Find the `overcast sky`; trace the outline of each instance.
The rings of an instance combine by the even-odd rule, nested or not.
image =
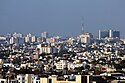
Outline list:
[[[125,0],[0,0],[0,32],[1,34],[5,34],[7,32],[20,32],[25,34],[30,33],[37,34],[35,35],[40,35],[41,32],[45,31],[55,36],[55,35],[66,36],[77,35],[81,33],[82,25],[81,27],[82,22],[82,18],[84,18],[84,31],[87,32],[87,31],[92,33],[95,35],[97,35],[98,29],[106,30],[107,29],[120,30],[123,36],[125,35]]]

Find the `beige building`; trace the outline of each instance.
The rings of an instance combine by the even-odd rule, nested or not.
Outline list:
[[[49,45],[47,46],[48,45],[43,46],[40,44],[41,45],[37,45],[37,47],[39,50],[40,55],[42,53],[51,53],[52,51],[51,45],[50,47]]]
[[[60,80],[60,78],[59,80],[57,76],[51,76],[47,78],[42,77],[41,79],[40,77],[40,83],[95,83],[97,82],[92,82],[91,79],[91,77],[86,75],[86,76],[79,75],[75,75],[75,80],[63,79]]]
[[[56,41],[56,39],[54,38],[47,38],[46,41],[48,43],[55,43]]]
[[[3,59],[0,59],[0,64],[3,64]]]
[[[25,83],[32,83],[32,74],[26,74],[25,77]]]
[[[32,36],[31,38],[31,42],[36,42],[36,36]]]
[[[82,43],[90,44],[91,42],[92,34],[87,32],[86,33],[79,36],[80,39]]]
[[[37,44],[37,49],[39,49],[39,54],[44,53],[57,53],[58,51],[58,49],[54,46],[49,45],[51,44],[47,45],[43,45],[39,44],[38,46]]]
[[[36,36],[33,35],[29,33],[30,34],[26,34],[28,35],[25,37],[25,42],[36,42]]]

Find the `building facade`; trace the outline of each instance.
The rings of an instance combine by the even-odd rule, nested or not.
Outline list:
[[[120,38],[120,31],[114,30],[106,30],[102,31],[100,29],[98,35],[99,39],[106,38]]]

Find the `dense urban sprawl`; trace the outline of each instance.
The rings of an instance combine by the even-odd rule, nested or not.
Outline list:
[[[31,34],[27,34],[26,36],[20,33],[7,33],[6,35],[0,36],[0,83],[119,83],[125,83],[125,39],[120,38],[120,31],[109,30],[105,31],[99,30],[98,38],[94,38],[92,34],[88,32],[80,34],[79,36],[75,37],[58,37],[60,36],[54,37],[49,37],[47,32],[45,32],[41,33],[41,37],[37,37],[37,36]]]

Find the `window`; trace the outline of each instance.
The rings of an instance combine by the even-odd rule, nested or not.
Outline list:
[[[68,81],[76,81],[76,77],[74,76],[68,76]]]
[[[49,83],[52,83],[52,79],[49,79]]]
[[[17,81],[12,81],[12,83],[15,83]]]
[[[21,79],[24,80],[24,78]]]
[[[1,81],[1,83],[4,83],[4,81]]]

